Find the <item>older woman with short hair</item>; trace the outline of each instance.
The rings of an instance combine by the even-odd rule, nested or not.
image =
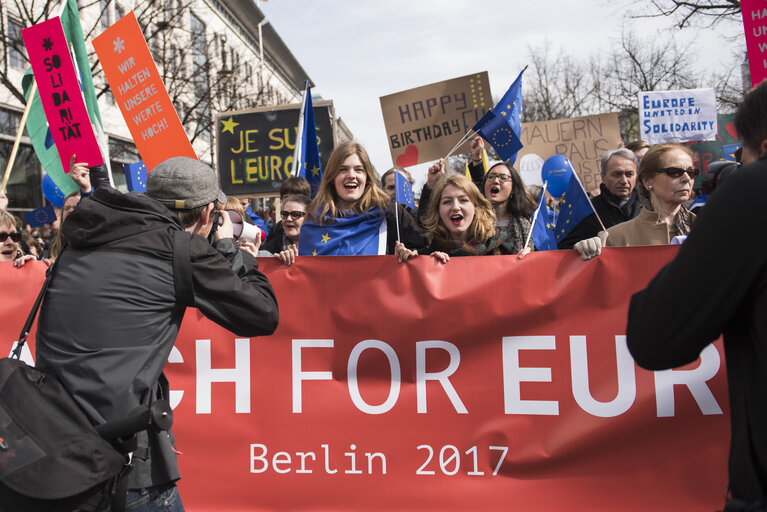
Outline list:
[[[700,172],[693,167],[692,153],[687,146],[669,143],[656,145],[649,149],[641,160],[638,175],[641,193],[650,200],[634,219],[613,226],[599,236],[578,242],[574,247],[584,259],[590,259],[600,254],[602,246],[633,246],[670,244],[674,237],[688,235],[696,216],[684,207],[683,203],[689,200],[694,178]]]

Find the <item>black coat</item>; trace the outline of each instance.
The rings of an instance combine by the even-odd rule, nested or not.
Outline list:
[[[704,348],[723,334],[730,397],[731,437],[729,468],[729,482],[734,497],[750,502],[767,497],[767,238],[761,235],[765,222],[763,195],[767,187],[767,156],[745,167],[732,175],[711,197],[697,218],[693,228],[674,260],[661,270],[646,288],[632,296],[628,315],[627,336],[628,348],[639,365],[650,370],[662,370],[694,362]]]

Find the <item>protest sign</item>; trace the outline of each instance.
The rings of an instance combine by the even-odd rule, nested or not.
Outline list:
[[[709,164],[715,161],[723,159],[729,159],[729,155],[724,153],[724,146],[736,144],[740,144],[734,124],[734,114],[720,114],[717,116],[718,130],[715,140],[706,142],[700,141],[696,141],[685,143],[693,152],[693,165],[700,170],[703,174],[708,173]],[[695,179],[697,183],[702,179],[702,175]]]
[[[82,95],[77,75],[60,19],[56,17],[22,30],[22,34],[27,50],[52,138],[58,151],[64,172],[69,172],[72,155],[76,155],[78,161],[86,162],[90,165],[100,165],[104,162]],[[90,73],[89,68],[81,72]]]
[[[288,268],[272,258],[259,260],[281,304],[279,329],[270,337],[235,336],[204,318],[197,310],[188,309],[167,366],[181,474],[180,491],[187,510],[246,511],[334,511],[508,510],[511,498],[515,510],[621,511],[625,510],[694,512],[721,508],[726,487],[729,422],[725,366],[720,344],[706,348],[697,362],[672,371],[652,372],[637,368],[626,348],[625,331],[629,298],[677,253],[676,246],[607,248],[597,260],[584,263],[573,250],[536,252],[519,261],[515,256],[464,257],[437,266],[426,256],[399,265],[395,256],[349,257],[304,257]],[[44,275],[45,265],[32,261],[20,269],[0,263],[3,286],[0,322],[7,355]]]
[[[713,88],[667,91],[638,92],[639,110],[640,138],[651,144],[714,140],[718,130],[715,92]]]
[[[448,153],[482,116],[489,109],[493,107],[487,71],[481,72],[380,97],[381,106],[391,154],[394,165],[407,167],[445,157]],[[457,149],[457,153],[466,153],[470,151],[468,142]]]
[[[749,66],[752,84],[754,86],[758,85],[763,79],[767,78],[767,1],[763,0],[741,0],[741,10],[744,26]]]
[[[140,155],[149,171],[168,158],[178,156],[197,158],[160,76],[135,16],[132,10],[92,41],[115,99],[127,124]]]
[[[283,181],[291,176],[301,104],[292,104],[273,107],[261,107],[249,110],[226,112],[216,115],[217,151],[217,164],[222,191],[228,195],[254,196],[276,196]],[[313,108],[320,158],[323,165],[334,147],[334,113],[332,100],[314,102]]]
[[[544,161],[553,155],[562,154],[570,160],[584,187],[587,191],[597,187],[601,183],[600,160],[604,152],[618,147],[621,139],[617,112],[592,116],[536,122],[521,123],[521,141],[524,148],[520,150],[518,159],[520,171],[526,184],[541,184],[540,175]]]

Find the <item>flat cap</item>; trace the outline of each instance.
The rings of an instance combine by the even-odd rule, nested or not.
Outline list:
[[[187,157],[172,157],[162,162],[148,173],[146,195],[160,202],[171,209],[182,210],[192,209],[216,201],[220,203],[226,203],[226,196],[220,189],[216,175],[212,168],[199,160]]]

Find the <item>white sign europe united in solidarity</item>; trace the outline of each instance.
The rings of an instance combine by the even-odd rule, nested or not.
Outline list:
[[[652,144],[671,142],[706,141],[715,140],[718,131],[715,92],[713,88],[684,90],[640,92],[638,98],[641,138]]]

